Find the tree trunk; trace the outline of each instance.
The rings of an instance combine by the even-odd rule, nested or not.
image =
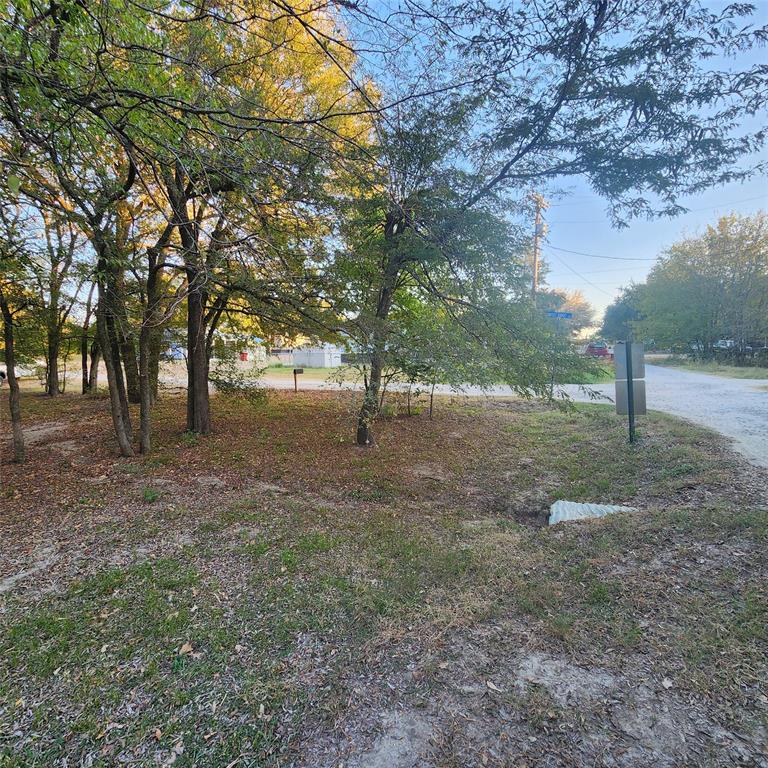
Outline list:
[[[157,400],[159,391],[159,369],[160,357],[162,349],[162,329],[158,327],[150,329],[149,350],[149,373],[151,401],[153,405]]]
[[[88,354],[88,350],[89,346],[88,341],[88,325],[86,320],[81,336],[80,345],[81,367],[81,388],[82,394],[87,394],[89,390],[89,369],[88,365],[89,361]]]
[[[98,371],[101,358],[100,348],[98,338],[95,338],[91,346],[90,353],[90,369],[88,377],[88,392],[95,394],[98,390],[98,381],[99,371]]]
[[[86,304],[85,314],[80,342],[81,366],[81,374],[82,394],[86,394],[90,391],[89,368],[88,364],[89,338],[89,332],[92,313],[92,303],[95,286],[95,282],[92,281]]]
[[[203,267],[198,240],[198,228],[196,220],[189,215],[185,176],[182,167],[177,163],[172,173],[169,168],[164,175],[166,188],[174,213],[175,222],[184,251],[184,261],[187,280],[187,367],[188,375],[187,398],[187,430],[206,435],[210,430],[210,418],[208,384],[208,372],[206,348],[206,315],[207,293],[200,278],[206,276],[200,272]],[[211,238],[213,243],[220,232],[218,223]]]
[[[204,292],[197,286],[193,275],[190,285],[190,292],[188,296],[188,321],[187,326],[188,346],[187,366],[188,370],[187,413],[187,430],[207,435],[210,431],[210,417],[208,383],[208,366],[206,348],[205,308],[206,298]]]
[[[381,377],[383,366],[383,346],[380,350],[374,349],[371,356],[370,374],[364,395],[363,402],[358,418],[356,441],[359,446],[372,445],[374,441],[372,425],[379,412],[379,393],[381,385]]]
[[[110,398],[110,405],[114,428],[120,452],[124,456],[133,456],[132,437],[132,430],[122,370],[120,363],[119,342],[115,326],[114,303],[116,278],[114,265],[109,263],[108,254],[109,250],[107,242],[98,242],[99,257],[97,266],[98,282],[98,297],[96,315],[99,346],[106,366]]]
[[[110,361],[114,374],[113,378],[118,398],[118,403],[120,408],[125,429],[129,441],[132,441],[132,426],[120,350],[119,333],[116,327],[114,315],[108,311],[105,316],[106,337],[102,341],[106,343],[106,348],[102,342],[103,355],[108,374],[108,384],[109,380]]]
[[[6,374],[9,387],[9,405],[12,429],[13,451],[14,461],[20,463],[25,461],[25,444],[21,421],[20,393],[18,381],[15,372],[15,356],[13,323],[10,308],[0,292],[0,308],[3,318],[5,350]]]
[[[158,311],[160,298],[158,268],[157,270],[158,253],[156,249],[149,249],[147,254],[148,266],[146,289],[146,301],[139,338],[140,413],[140,449],[142,454],[148,454],[151,449],[151,412],[154,402],[152,378],[152,340],[158,336],[158,328],[160,320]]]
[[[60,336],[58,328],[49,328],[47,332],[47,352],[46,389],[46,395],[53,397],[60,395],[59,376],[59,369],[58,364],[60,348]]]
[[[150,365],[149,358],[150,354],[149,343],[150,331],[145,319],[140,332],[139,343],[140,406],[140,452],[147,455],[151,449],[151,420],[152,398],[150,376]]]
[[[127,398],[129,403],[140,403],[140,376],[136,353],[135,345],[133,336],[128,333],[124,325],[128,321],[121,311],[121,316],[118,333],[120,352],[125,373],[125,378],[127,390]]]
[[[372,426],[379,411],[379,394],[381,387],[382,372],[384,367],[388,334],[387,320],[393,301],[402,262],[397,253],[389,252],[387,256],[378,297],[371,339],[371,352],[370,375],[366,386],[362,405],[358,417],[356,441],[359,446],[369,445],[374,442]],[[392,244],[397,234],[401,219],[397,213],[388,215],[385,225],[385,239]]]

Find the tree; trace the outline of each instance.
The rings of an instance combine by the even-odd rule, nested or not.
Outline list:
[[[43,232],[43,246],[34,248],[25,265],[35,292],[34,310],[40,317],[40,323],[45,328],[46,340],[44,355],[46,366],[45,393],[52,397],[58,395],[61,390],[59,363],[64,332],[84,281],[86,268],[77,261],[83,238],[71,223],[57,214],[30,207],[30,214],[26,223],[27,228]]]
[[[379,192],[382,239],[376,246],[379,275],[373,286],[367,346],[371,369],[358,422],[357,443],[370,443],[387,341],[389,312],[403,280],[418,273],[421,259],[407,248],[417,248],[410,232],[440,250],[451,235],[433,224],[449,206],[462,213],[526,195],[531,188],[554,184],[568,176],[585,176],[596,192],[606,198],[615,221],[621,223],[634,216],[673,215],[681,211],[676,198],[728,180],[747,177],[755,169],[736,165],[763,144],[763,131],[742,132],[741,117],[755,114],[767,102],[766,72],[757,65],[745,72],[725,73],[705,66],[713,53],[746,49],[761,42],[763,31],[733,22],[753,13],[747,6],[731,6],[717,14],[683,0],[662,5],[645,0],[560,3],[555,0],[515,7],[437,0],[424,9],[420,5],[411,15],[415,39],[433,38],[435,44],[424,58],[429,70],[416,70],[408,86],[402,83],[413,58],[406,49],[397,78],[379,83],[384,93],[402,94],[396,114],[379,116],[379,160],[386,173],[368,183]]]
[[[497,352],[511,349],[496,331],[503,326],[528,365],[514,368],[521,385],[540,392],[539,311],[516,293],[518,237],[501,212],[515,219],[532,187],[543,190],[568,176],[583,175],[607,201],[617,223],[638,215],[675,215],[678,197],[754,171],[743,161],[763,144],[764,132],[743,130],[744,118],[761,112],[768,97],[764,68],[722,72],[707,64],[717,54],[734,54],[760,42],[764,33],[750,26],[751,7],[736,4],[714,14],[690,0],[673,0],[660,6],[650,0],[547,1],[513,7],[477,1],[433,0],[424,7],[406,0],[405,11],[385,18],[358,4],[286,4],[264,0],[196,5],[121,0],[115,4],[4,2],[0,44],[0,156],[12,196],[66,222],[88,240],[95,291],[95,325],[108,379],[112,417],[121,454],[134,451],[129,401],[141,402],[141,449],[147,451],[161,330],[174,310],[186,304],[188,377],[187,428],[209,431],[208,362],[212,334],[226,312],[237,311],[279,326],[299,321],[329,327],[354,326],[371,365],[358,423],[358,442],[370,443],[397,312],[408,294],[438,299],[451,319]]]
[[[11,419],[14,461],[22,463],[25,459],[25,443],[23,434],[19,384],[16,373],[15,330],[18,315],[24,311],[29,300],[29,295],[24,291],[23,284],[17,278],[24,274],[20,263],[25,251],[26,245],[19,226],[21,215],[4,201],[0,200],[0,290],[0,313],[3,325],[4,358],[9,389],[9,407]]]
[[[209,428],[206,352],[206,312],[220,313],[221,305],[208,306],[208,272],[224,247],[218,242],[229,222],[215,215],[217,206],[237,204],[261,215],[283,195],[294,196],[307,172],[322,161],[328,178],[328,157],[343,158],[351,134],[359,133],[368,102],[359,89],[349,90],[347,69],[355,54],[335,33],[335,18],[326,8],[292,9],[257,1],[237,6],[216,3],[198,11],[171,3],[153,7],[130,1],[90,8],[82,4],[41,9],[27,4],[5,8],[14,23],[2,32],[0,119],[3,162],[16,170],[22,195],[67,213],[89,239],[94,255],[97,288],[96,321],[100,350],[107,369],[113,419],[121,453],[132,454],[132,431],[128,400],[142,401],[142,446],[146,436],[152,386],[140,388],[153,369],[151,348],[161,316],[158,292],[167,270],[181,270],[186,278],[189,362],[188,427],[205,433]],[[146,301],[138,335],[129,315],[126,273],[136,269],[138,256],[127,236],[137,198],[148,200],[156,211],[157,230],[140,248],[145,261],[141,291]],[[168,264],[169,252],[179,253],[182,264]],[[300,98],[285,98],[292,89]]]
[[[467,359],[471,359],[470,343],[483,350],[485,362],[495,357],[496,381],[506,381],[521,391],[546,394],[547,371],[542,340],[546,335],[544,319],[531,305],[528,271],[524,261],[525,242],[516,227],[505,221],[487,203],[466,207],[461,191],[468,181],[454,162],[464,117],[458,107],[448,114],[434,109],[414,109],[389,130],[380,129],[382,160],[386,176],[375,168],[369,184],[372,192],[353,201],[343,229],[348,249],[337,255],[335,266],[348,303],[340,309],[352,318],[345,326],[366,364],[364,397],[358,417],[356,440],[360,446],[373,443],[373,425],[381,406],[382,383],[389,370],[438,370],[452,382],[457,379],[448,370],[448,363],[460,350],[448,351],[444,345],[433,346],[431,355],[418,355],[417,338],[432,336],[418,311],[419,301],[430,305],[430,311],[457,325],[457,337],[468,350]],[[442,360],[432,359],[439,349],[445,354]],[[456,375],[468,368],[455,366]],[[410,344],[412,355],[403,353]]]
[[[636,304],[636,297],[634,289],[625,289],[619,297],[610,305],[606,309],[600,331],[601,336],[614,341],[631,339],[633,334],[632,324],[640,318]]]
[[[759,125],[752,131],[744,130],[743,118],[759,114],[768,99],[767,74],[759,62],[742,71],[711,65],[718,55],[728,56],[763,43],[764,29],[750,24],[755,8],[734,3],[717,12],[689,0],[675,0],[660,5],[652,0],[637,0],[520,4],[512,11],[505,5],[437,0],[441,19],[450,15],[451,23],[440,27],[447,71],[451,57],[476,105],[475,122],[482,126],[472,147],[477,169],[484,168],[467,194],[468,206],[501,187],[520,189],[578,175],[587,178],[595,191],[606,198],[617,223],[638,215],[673,215],[681,211],[677,198],[760,170],[741,161],[762,146],[766,136]]]
[[[645,284],[635,287],[631,302],[640,316],[635,325],[642,336],[664,346],[698,350],[706,356],[713,356],[715,342],[722,338],[736,341],[737,352],[742,352],[755,341],[762,343],[768,335],[768,216],[762,212],[752,217],[733,215],[722,217],[701,236],[688,238],[673,245],[662,255],[649,274]]]

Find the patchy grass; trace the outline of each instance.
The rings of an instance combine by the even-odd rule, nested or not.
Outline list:
[[[43,401],[27,396],[29,423],[69,418],[66,439],[81,443],[81,456],[58,455],[55,435],[31,446],[27,467],[4,466],[3,495],[15,502],[0,521],[5,547],[0,579],[43,563],[0,598],[0,766],[75,764],[326,766],[349,762],[344,743],[364,754],[386,711],[395,707],[434,724],[434,732],[429,765],[502,765],[525,753],[530,764],[604,734],[619,767],[636,746],[609,711],[590,705],[573,722],[555,687],[516,683],[510,660],[535,647],[615,678],[623,696],[658,679],[671,680],[656,694],[672,712],[693,705],[709,729],[734,730],[756,756],[768,674],[768,526],[763,475],[743,468],[712,433],[657,413],[640,420],[638,444],[627,444],[624,421],[607,406],[580,406],[567,413],[511,401],[440,399],[435,417],[390,418],[378,424],[376,448],[362,450],[352,445],[353,408],[349,395],[277,393],[261,404],[227,396],[213,399],[215,432],[195,439],[183,432],[184,403],[171,397],[157,404],[154,455],[120,460],[112,455],[106,402],[91,398]],[[541,527],[549,504],[557,498],[632,503],[640,513],[551,528]],[[736,764],[717,744],[714,765]],[[475,742],[492,722],[506,730]],[[573,753],[575,764],[595,764],[597,757]],[[459,696],[462,718],[452,719],[453,696]],[[504,700],[502,713],[488,697]],[[470,732],[466,722],[484,723]]]
[[[713,361],[698,361],[692,358],[672,356],[668,357],[661,357],[653,359],[652,364],[700,372],[718,376],[743,379],[768,379],[768,367],[754,366],[736,366]]]
[[[150,487],[144,487],[142,491],[142,500],[146,503],[153,503],[158,500],[161,494],[157,490]]]

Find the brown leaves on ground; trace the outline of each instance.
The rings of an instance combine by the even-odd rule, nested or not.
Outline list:
[[[730,453],[718,436],[658,415],[643,419],[639,446],[626,445],[623,422],[605,409],[586,408],[567,415],[515,401],[441,399],[435,415],[381,419],[376,426],[377,445],[362,450],[352,443],[355,395],[283,391],[261,405],[224,397],[212,398],[214,432],[205,438],[183,433],[184,400],[166,397],[156,406],[153,454],[126,459],[116,457],[106,399],[69,396],[51,402],[27,394],[27,428],[35,430],[26,465],[3,464],[0,579],[8,584],[8,623],[31,616],[30,636],[37,639],[35,605],[73,588],[69,601],[103,636],[81,637],[87,662],[68,669],[57,659],[44,689],[21,675],[20,692],[9,691],[26,744],[47,738],[35,732],[30,694],[62,723],[84,706],[66,699],[66,680],[109,671],[101,680],[114,697],[94,727],[94,755],[146,764],[186,765],[192,753],[215,764],[250,763],[258,730],[263,765],[278,765],[284,757],[299,765],[477,766],[598,764],[607,755],[618,767],[654,764],[727,765],[759,758],[757,721],[768,705],[763,685],[765,633],[765,477]],[[547,506],[556,498],[634,504],[640,514],[540,530]],[[154,684],[180,699],[138,732],[126,714],[165,702],[137,687],[120,691],[118,681],[152,668]],[[34,653],[66,653],[67,645],[41,643]],[[87,738],[67,739],[70,761]],[[153,664],[141,657],[154,641],[159,647]],[[188,701],[187,684],[200,686]]]

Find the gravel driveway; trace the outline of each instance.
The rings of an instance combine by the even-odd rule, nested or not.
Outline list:
[[[768,380],[735,379],[646,364],[646,389],[647,407],[682,417],[716,431],[733,440],[735,449],[756,465],[768,468]],[[562,388],[576,400],[583,401],[589,399],[575,386],[569,385]],[[591,387],[614,398],[614,383],[610,382]]]

